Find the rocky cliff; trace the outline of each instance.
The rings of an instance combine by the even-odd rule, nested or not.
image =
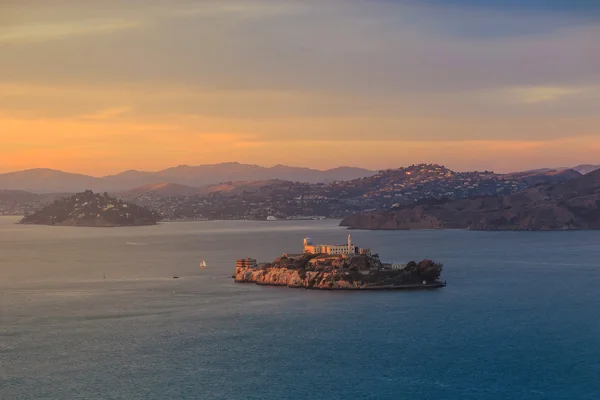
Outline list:
[[[355,256],[349,259],[338,256],[316,255],[306,254],[300,257],[294,258],[281,257],[277,259],[272,263],[263,264],[258,267],[237,267],[234,276],[236,283],[253,283],[261,285],[284,286],[295,288],[317,289],[324,290],[381,290],[404,289],[424,289],[445,286],[440,280],[442,265],[429,260],[425,260],[419,263],[411,262],[403,269],[395,269],[387,268],[375,257],[365,255]]]
[[[385,212],[350,216],[341,221],[342,226],[359,229],[385,230],[404,229],[461,229],[484,230],[569,230],[600,229],[600,170],[569,181],[552,184],[539,185],[508,196],[486,197],[445,202],[430,202],[401,207]]]

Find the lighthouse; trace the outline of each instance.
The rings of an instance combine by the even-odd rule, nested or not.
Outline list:
[[[349,234],[348,237],[348,247],[347,251],[349,255],[352,254],[352,250],[351,252],[352,246],[352,241],[351,234]]]

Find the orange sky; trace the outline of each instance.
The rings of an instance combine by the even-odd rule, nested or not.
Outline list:
[[[259,0],[202,3],[192,7],[186,1],[162,2],[134,6],[102,1],[60,2],[51,7],[27,0],[0,10],[0,172],[45,167],[100,176],[128,169],[156,170],[182,164],[194,165],[232,161],[265,165],[283,164],[321,168],[349,165],[378,169],[424,162],[441,163],[455,169],[492,169],[500,172],[539,167],[571,166],[582,163],[599,163],[600,137],[600,50],[595,39],[600,36],[598,26],[543,13],[515,21],[514,15],[494,12],[500,27],[512,28],[511,33],[482,33],[465,21],[468,32],[459,31],[432,9],[403,4],[334,0],[325,3]],[[473,15],[488,17],[489,10],[472,10]]]

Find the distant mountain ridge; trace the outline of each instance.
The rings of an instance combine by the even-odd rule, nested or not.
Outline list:
[[[259,181],[275,179],[311,183],[325,183],[341,180],[350,180],[372,175],[377,172],[362,168],[346,167],[340,167],[324,170],[279,165],[272,167],[234,163],[227,163],[192,166],[183,165],[154,172],[132,170],[101,178],[49,169],[36,169],[0,174],[0,189],[15,190],[22,190],[35,193],[73,192],[79,192],[90,189],[99,192],[119,192],[149,185],[164,183],[182,185],[197,188],[213,184],[234,181]]]
[[[80,174],[76,174],[50,169],[40,168],[0,174],[0,190],[18,190],[41,194],[48,193],[72,193],[85,190],[87,188],[93,188],[98,191],[102,191],[107,187],[103,185],[102,179]]]
[[[553,168],[542,168],[531,170],[520,172],[516,172],[512,174],[527,173],[546,173],[554,171],[574,170],[582,175],[585,175],[600,169],[600,165],[585,164],[581,164],[571,168],[567,167]]]
[[[195,166],[182,165],[155,172],[130,170],[114,175],[102,177],[95,177],[42,168],[0,174],[0,190],[20,190],[39,194],[54,193],[75,193],[90,189],[99,192],[119,193],[155,185],[171,185],[160,189],[165,192],[194,193],[194,189],[226,182],[254,182],[276,180],[311,183],[330,183],[334,181],[350,181],[376,175],[380,171],[351,167],[340,167],[324,170],[278,165],[271,167],[230,162],[226,163]],[[575,177],[576,172],[584,175],[600,168],[600,165],[581,165],[571,169],[545,169],[507,174],[507,177],[518,177],[527,181],[531,184],[555,179],[562,180],[566,177]],[[179,191],[175,188],[179,185]]]
[[[275,179],[299,182],[315,183],[354,179],[375,174],[377,172],[366,169],[350,167],[339,167],[327,170],[320,170],[301,167],[292,167],[281,165],[277,165],[273,167],[266,167],[233,162],[229,163],[214,164],[195,166],[182,165],[156,172],[133,171],[127,171],[123,173],[102,178],[105,181],[122,188],[128,188],[161,182],[173,183],[195,187],[200,187],[213,184],[235,181],[259,181]]]
[[[579,165],[573,168],[572,169],[578,172],[583,175],[585,175],[589,174],[598,170],[600,170],[600,165],[595,165],[586,164],[582,165]]]
[[[539,170],[504,174],[504,178],[520,180],[531,186],[542,183],[560,182],[580,177],[583,174],[574,169],[541,169]]]

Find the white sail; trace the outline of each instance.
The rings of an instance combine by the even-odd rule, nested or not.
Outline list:
[[[206,262],[204,261],[206,260],[202,260],[201,265],[200,263],[200,268],[206,268],[207,266]]]

